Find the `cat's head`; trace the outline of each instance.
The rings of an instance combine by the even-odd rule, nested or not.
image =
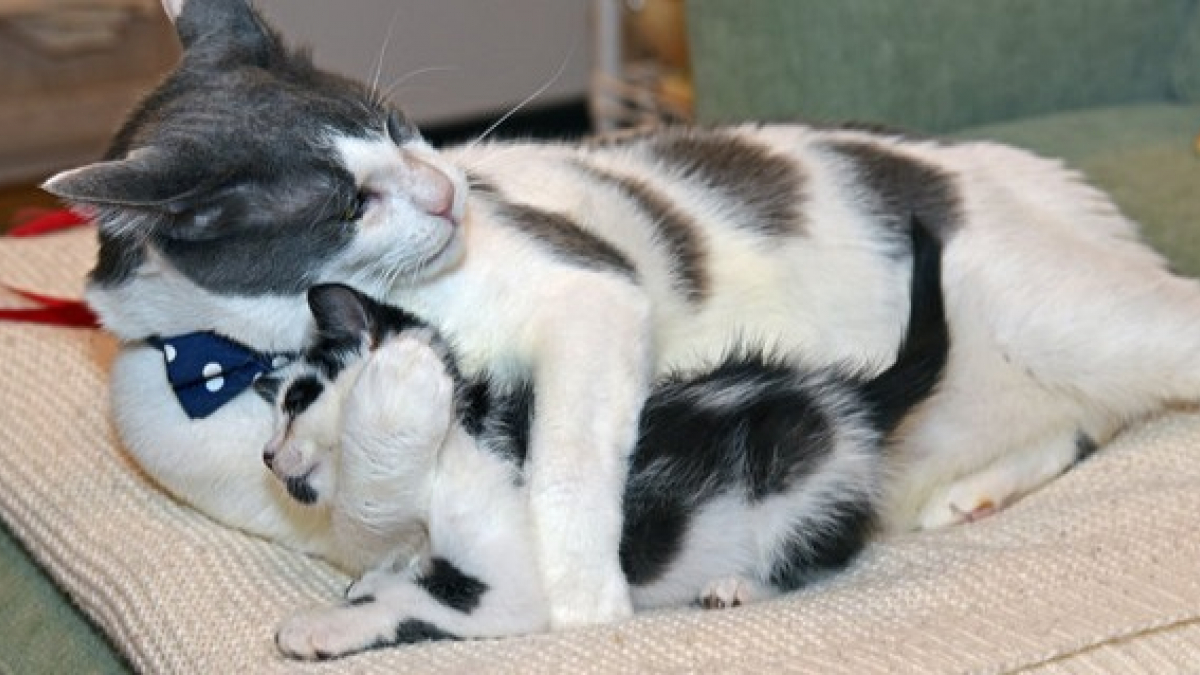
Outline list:
[[[256,391],[274,405],[274,434],[263,450],[264,463],[282,481],[293,498],[305,504],[325,504],[333,494],[342,424],[343,405],[358,378],[367,356],[393,338],[417,339],[435,348],[451,370],[448,351],[432,329],[415,317],[400,309],[379,303],[350,287],[338,284],[320,284],[308,290],[308,301],[314,320],[314,331],[301,357],[279,371],[256,382]],[[407,405],[433,404],[424,400]]]
[[[304,292],[315,283],[339,281],[380,296],[398,283],[414,283],[451,269],[462,255],[461,228],[467,189],[464,176],[430,147],[398,110],[364,85],[315,68],[305,52],[290,49],[246,0],[163,0],[183,45],[183,58],[174,72],[138,106],[119,131],[103,161],[59,174],[45,183],[46,190],[94,214],[100,228],[100,255],[89,279],[88,300],[109,330],[126,339],[212,329],[261,348],[294,349],[307,323]]]

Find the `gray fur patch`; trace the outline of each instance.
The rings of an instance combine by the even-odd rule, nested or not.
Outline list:
[[[908,256],[909,227],[914,216],[943,243],[956,230],[961,220],[959,193],[951,176],[931,165],[878,144],[865,141],[838,140],[829,143],[828,147],[846,167],[858,186],[864,189],[870,202],[868,207],[888,234],[896,239],[898,256]]]
[[[799,235],[806,230],[800,205],[804,198],[805,175],[795,163],[772,152],[769,147],[727,132],[717,131],[702,132],[670,131],[646,139],[646,147],[660,160],[687,180],[692,181],[738,205],[737,211],[746,215],[737,221],[738,226],[753,232],[772,237]]]
[[[545,247],[556,257],[566,262],[582,267],[599,271],[614,272],[636,281],[637,275],[635,267],[622,253],[610,244],[585,230],[565,215],[544,210],[529,205],[500,201],[495,201],[496,210],[502,221],[524,233]]]
[[[709,296],[711,284],[706,264],[707,254],[703,245],[701,228],[690,215],[677,207],[670,199],[643,180],[621,175],[579,162],[579,166],[587,177],[614,187],[642,211],[655,229],[657,241],[671,258],[676,290],[693,304],[701,303]]]

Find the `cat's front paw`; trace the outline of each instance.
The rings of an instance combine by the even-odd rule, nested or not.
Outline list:
[[[316,609],[297,614],[283,621],[277,630],[275,641],[280,652],[289,657],[302,660],[329,660],[374,648],[381,637],[370,616],[365,603],[354,606]]]

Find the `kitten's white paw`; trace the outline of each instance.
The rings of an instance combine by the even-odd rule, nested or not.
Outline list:
[[[699,598],[699,604],[705,609],[722,609],[736,607],[754,602],[760,599],[759,584],[744,578],[735,576],[723,578],[710,582],[702,592]]]
[[[454,384],[446,370],[441,357],[428,343],[418,335],[406,334],[392,340],[373,353],[348,398],[346,411],[348,427],[363,433],[395,438],[411,447],[439,445],[447,432],[454,410],[453,404]]]
[[[281,623],[275,638],[278,649],[288,657],[305,660],[327,660],[370,649],[378,643],[381,637],[373,622],[363,620],[370,617],[358,607],[338,607],[311,610],[290,617]]]

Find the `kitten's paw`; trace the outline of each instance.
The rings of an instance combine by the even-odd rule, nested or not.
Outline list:
[[[365,616],[361,606],[310,610],[290,617],[281,623],[275,638],[276,644],[281,653],[292,658],[304,660],[329,660],[373,648],[380,638],[379,632]]]
[[[419,334],[405,334],[391,340],[373,353],[348,398],[346,409],[346,427],[378,436],[393,437],[410,446],[439,445],[448,430],[453,411],[454,384],[439,353]]]
[[[719,579],[709,583],[702,592],[699,598],[699,605],[705,609],[722,609],[736,607],[754,602],[759,599],[758,584],[744,578],[735,576]]]

